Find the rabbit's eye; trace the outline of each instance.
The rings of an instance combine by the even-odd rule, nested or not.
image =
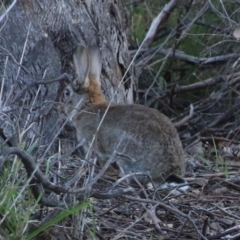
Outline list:
[[[68,97],[69,97],[71,93],[70,89],[66,88],[64,94],[65,92],[65,96]]]

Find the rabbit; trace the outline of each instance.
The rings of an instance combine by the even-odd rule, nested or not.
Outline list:
[[[88,149],[93,138],[95,136],[94,142],[92,146],[92,150],[100,161],[106,162],[112,155],[115,150],[117,153],[114,160],[119,169],[122,177],[131,173],[142,172],[146,174],[142,176],[137,175],[137,179],[143,184],[151,182],[157,188],[168,179],[172,178],[182,183],[185,181],[181,178],[185,171],[185,156],[180,139],[176,130],[169,118],[156,110],[142,105],[134,104],[110,104],[105,98],[101,88],[100,76],[102,67],[100,49],[96,46],[92,46],[87,48],[79,44],[76,49],[73,55],[73,59],[75,71],[75,80],[64,89],[61,98],[61,112],[69,118],[76,131],[78,142],[85,138],[86,142],[85,149]]]

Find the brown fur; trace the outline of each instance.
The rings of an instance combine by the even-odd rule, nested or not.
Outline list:
[[[108,104],[102,92],[101,87],[98,83],[93,77],[89,77],[90,79],[90,84],[88,89],[87,90],[89,94],[89,101],[93,104],[106,104],[106,105]]]

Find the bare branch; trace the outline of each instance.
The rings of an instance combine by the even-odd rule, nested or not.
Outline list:
[[[142,49],[146,49],[147,48],[151,45],[154,40],[156,35],[157,35],[157,30],[160,25],[164,22],[166,21],[166,20],[169,16],[171,12],[174,9],[178,2],[177,0],[171,0],[162,10],[158,15],[152,22],[150,27],[146,35],[142,45]]]
[[[190,106],[190,108],[189,115],[183,118],[181,121],[174,123],[174,126],[177,127],[181,126],[187,122],[193,117],[194,113],[194,107],[192,103]]]
[[[13,0],[13,2],[11,4],[0,17],[0,22],[3,20],[6,15],[7,15],[17,2],[17,0]],[[2,2],[1,4],[3,4]]]
[[[230,60],[236,59],[240,57],[240,53],[234,53],[223,55],[206,58],[204,57],[197,57],[190,55],[186,54],[183,52],[179,50],[168,49],[158,48],[160,47],[156,47],[146,50],[147,49],[138,50],[143,53],[143,55],[140,60],[135,64],[140,67],[143,63],[146,64],[150,62],[155,55],[154,56],[152,52],[159,53],[165,56],[167,55],[170,57],[193,64],[197,65],[201,67],[211,64],[215,64],[224,63]],[[132,51],[130,51],[131,55],[134,55],[136,52],[136,50]]]
[[[64,79],[65,79],[69,80],[69,75],[65,73],[62,74],[56,78],[50,80],[44,81],[33,82],[27,85],[20,91],[19,91],[15,97],[11,102],[11,104],[15,103],[21,99],[21,98],[26,92],[27,91],[31,88],[38,85],[50,84],[51,83],[63,80]]]

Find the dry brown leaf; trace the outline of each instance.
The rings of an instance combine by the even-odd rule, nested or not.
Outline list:
[[[205,187],[208,183],[208,179],[202,178],[198,178],[193,182],[196,184],[202,187]]]
[[[219,195],[228,193],[229,191],[230,190],[226,187],[220,187],[222,188],[218,188],[214,190],[213,191],[214,196],[215,195]]]

